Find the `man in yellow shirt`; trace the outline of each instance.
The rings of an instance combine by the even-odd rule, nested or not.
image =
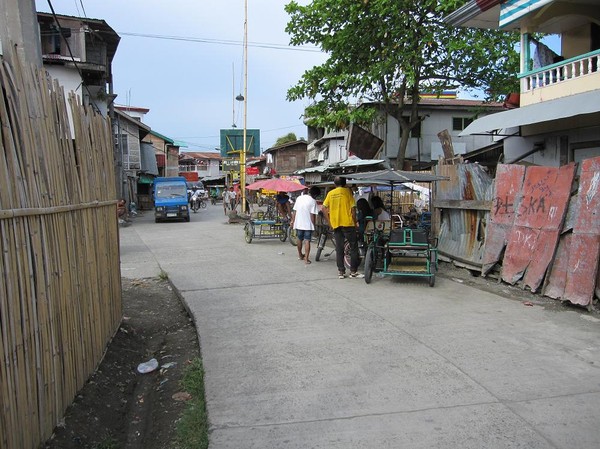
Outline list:
[[[346,178],[337,175],[334,180],[335,188],[328,193],[323,203],[322,211],[325,218],[329,225],[333,229],[336,251],[336,261],[339,279],[345,278],[344,250],[344,243],[346,239],[350,246],[350,278],[357,278],[365,276],[356,272],[360,262],[358,252],[356,206],[352,191],[346,187]]]

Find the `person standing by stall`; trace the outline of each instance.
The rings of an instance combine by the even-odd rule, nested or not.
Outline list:
[[[338,278],[342,279],[346,278],[344,260],[344,243],[346,239],[350,246],[350,278],[357,278],[364,277],[364,275],[358,273],[359,258],[356,225],[357,227],[356,205],[353,196],[352,191],[346,187],[346,178],[337,175],[334,180],[335,188],[328,193],[323,203],[323,211],[324,217],[333,231],[335,240],[336,260],[338,271]]]
[[[229,196],[229,190],[225,187],[223,191],[222,198],[223,204],[224,214],[227,215],[227,211],[230,203]]]
[[[232,212],[236,211],[237,205],[237,194],[232,185],[229,189],[229,202],[230,208]]]
[[[295,229],[298,241],[297,246],[299,260],[304,260],[306,266],[312,262],[309,257],[310,253],[310,243],[315,226],[315,221],[319,211],[316,199],[320,194],[320,188],[316,186],[311,186],[308,194],[304,194],[298,197],[295,202],[292,210],[290,226]],[[304,254],[302,251],[304,246]]]

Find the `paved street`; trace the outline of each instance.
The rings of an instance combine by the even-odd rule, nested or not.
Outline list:
[[[424,448],[539,448],[590,449],[600,447],[600,321],[583,310],[549,310],[487,293],[439,276],[433,289],[425,281],[375,276],[370,286],[361,279],[338,279],[334,258],[314,262],[314,244],[309,267],[297,259],[296,249],[287,242],[258,239],[247,245],[241,224],[228,224],[221,205],[210,206],[192,215],[191,223],[154,223],[151,210],[121,231],[122,276],[129,278],[157,276],[163,269],[180,292],[196,321],[206,375],[206,393],[210,423],[211,449],[274,448]]]

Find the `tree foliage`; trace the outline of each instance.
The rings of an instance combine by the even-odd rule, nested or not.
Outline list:
[[[515,50],[518,34],[495,31],[452,27],[442,21],[445,16],[463,4],[464,0],[315,0],[303,7],[293,0],[284,7],[290,18],[286,27],[292,45],[312,44],[318,46],[329,56],[323,64],[307,70],[297,84],[288,90],[287,97],[289,101],[307,98],[313,102],[306,110],[307,121],[314,126],[343,130],[352,122],[367,126],[378,113],[374,108],[356,107],[357,102],[379,105],[400,122],[402,137],[396,161],[397,166],[402,166],[410,130],[419,123],[418,104],[420,93],[462,88],[483,90],[487,100],[495,100],[518,88],[517,75],[519,57]],[[409,118],[401,115],[405,105],[411,105]]]
[[[297,141],[298,139],[295,133],[292,132],[280,137],[276,140],[276,141],[274,145],[275,147],[288,143]]]

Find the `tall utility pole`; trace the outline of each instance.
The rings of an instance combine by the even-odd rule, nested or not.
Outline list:
[[[240,178],[241,200],[241,210],[245,213],[250,211],[246,211],[246,187],[245,189],[246,181],[246,162],[247,140],[247,103],[248,99],[247,86],[247,33],[248,5],[247,0],[245,0],[244,3],[245,12],[244,21],[244,95],[244,107],[243,130],[243,147],[240,156]]]
[[[34,64],[38,67],[42,68],[41,48],[40,37],[34,0],[2,0],[2,6],[0,9],[0,53],[10,64],[12,55],[11,44],[16,47],[17,54],[22,63]]]

